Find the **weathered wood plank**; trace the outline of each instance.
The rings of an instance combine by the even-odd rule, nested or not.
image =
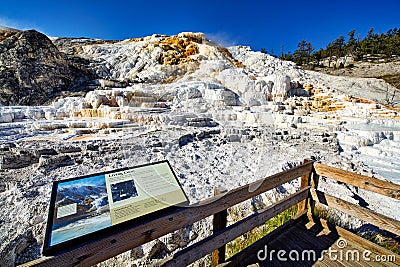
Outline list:
[[[283,233],[295,225],[299,223],[305,223],[309,221],[307,215],[307,211],[302,211],[304,212],[299,213],[291,219],[268,234],[254,243],[248,247],[229,258],[225,263],[218,265],[218,267],[226,267],[247,266],[252,263],[252,257],[254,257],[260,249],[264,248],[265,244],[279,237],[279,235]]]
[[[258,226],[263,224],[269,219],[273,217],[308,197],[310,187],[307,187],[284,199],[277,202],[260,212],[252,215],[218,232],[177,253],[170,259],[162,264],[163,267],[172,266],[186,266],[210,253],[215,249],[231,241]]]
[[[373,259],[377,255],[390,255],[400,257],[395,254],[368,241],[354,234],[321,219],[324,223],[319,222],[319,218],[315,219],[311,219],[311,221],[307,220],[297,220],[296,224],[291,224],[289,228],[286,228],[284,233],[277,235],[273,231],[274,238],[265,240],[261,239],[254,244],[260,242],[256,250],[250,250],[250,247],[239,253],[240,259],[245,261],[240,261],[230,262],[236,255],[229,259],[227,263],[219,265],[219,267],[244,266],[251,264],[258,263],[258,266],[282,266],[295,266],[299,265],[304,266],[335,266],[339,267],[348,266],[399,266],[391,262],[378,263]],[[261,247],[264,248],[268,246],[268,251],[275,250],[275,252],[281,249],[287,252],[292,250],[301,251],[314,250],[319,260],[315,262],[306,261],[296,262],[288,261],[282,262],[276,261],[276,252],[272,262],[271,260],[259,261],[257,258],[257,253]],[[362,257],[362,253],[367,249],[372,252],[369,257],[374,260],[368,261]],[[360,258],[359,260],[351,253],[346,259],[346,251],[358,250]],[[332,258],[325,252],[321,261],[322,250],[327,250],[330,248],[338,252],[332,254]],[[339,248],[337,243],[340,237],[345,239],[346,243],[345,247]],[[243,255],[240,255],[245,252],[250,252]],[[312,215],[307,215],[312,218]]]
[[[317,174],[330,178],[334,180],[358,187],[364,189],[387,196],[395,199],[400,200],[400,185],[393,183],[374,178],[350,172],[329,166],[318,163],[314,163],[314,167]]]
[[[303,164],[286,171],[279,173],[238,188],[231,191],[225,194],[210,198],[204,201],[154,219],[150,221],[144,221],[142,224],[123,229],[116,234],[87,242],[78,247],[71,248],[71,250],[61,252],[53,257],[44,257],[27,263],[22,266],[83,266],[90,266],[98,263],[143,244],[167,234],[192,224],[198,221],[246,200],[306,174],[310,172],[312,168],[312,162]]]
[[[351,264],[351,267],[357,265],[355,264],[359,264],[356,266],[367,267],[376,267],[377,263],[374,261],[369,261],[363,258],[362,253],[367,249],[365,248],[364,248],[362,242],[361,244],[353,241],[350,241],[343,237],[340,238],[341,241],[337,240],[331,248],[336,250],[338,251],[342,250],[343,252],[344,260]],[[357,255],[351,256],[349,253],[346,261],[346,253],[350,251],[358,251],[359,253],[357,257]],[[339,248],[337,242],[343,242],[343,239],[346,243],[345,244],[345,248]],[[383,264],[379,264],[382,266],[398,266],[393,263],[387,262],[389,263]],[[370,259],[374,258],[377,254],[371,252]]]
[[[213,231],[214,233],[226,228],[227,222],[227,214],[228,216],[227,210],[224,210],[220,212],[215,214],[214,213],[213,222]],[[225,260],[226,245],[223,245],[217,249],[212,252],[212,267],[216,266],[220,263],[224,262]],[[223,188],[216,188],[218,189],[214,189],[214,195],[216,196],[227,192],[227,189]]]
[[[310,185],[311,179],[311,172],[307,174],[306,174],[301,177],[300,184],[300,189],[304,188]],[[307,205],[307,199],[298,204],[297,209],[297,213],[299,214],[301,213],[306,209]],[[305,159],[304,162],[305,163],[309,162],[312,160]]]
[[[368,240],[340,227],[328,222],[323,219],[308,213],[309,220],[314,222],[329,230],[335,232],[339,235],[344,238],[348,241],[358,244],[363,248],[370,251],[374,254],[379,255],[394,255],[395,259],[393,263],[400,266],[400,255],[399,255],[380,246]],[[389,262],[388,265],[392,265]]]
[[[400,235],[400,222],[396,220],[367,209],[335,197],[329,195],[314,189],[311,189],[311,195],[312,199],[316,202],[316,206],[322,205],[323,206],[327,206],[336,209],[353,216],[364,221],[372,224],[382,229],[386,230],[395,234]]]

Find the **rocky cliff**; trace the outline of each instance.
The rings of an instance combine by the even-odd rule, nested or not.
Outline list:
[[[84,60],[66,56],[57,49],[48,37],[34,30],[17,32],[0,42],[0,104],[5,105],[42,105],[60,95],[64,92],[78,91],[87,90],[88,83],[96,77],[86,66],[88,62]]]
[[[11,28],[5,27],[0,25],[0,42],[9,37],[14,35],[15,34],[19,32],[19,30]]]

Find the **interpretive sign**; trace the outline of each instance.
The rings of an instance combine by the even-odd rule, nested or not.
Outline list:
[[[172,209],[188,203],[188,199],[181,187],[168,161],[159,162],[130,168],[122,169],[65,180],[57,181],[53,183],[49,214],[43,250],[43,255],[51,255],[56,249],[61,250],[67,246],[79,243],[102,234],[111,232],[119,227],[137,223],[139,219],[145,219],[152,215]]]

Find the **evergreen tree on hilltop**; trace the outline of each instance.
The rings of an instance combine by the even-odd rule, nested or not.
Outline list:
[[[363,57],[368,60],[368,56],[383,58],[389,60],[392,58],[400,56],[400,29],[396,28],[388,30],[387,32],[382,34],[376,33],[374,27],[371,27],[363,40],[357,34],[357,38],[355,29],[347,33],[347,43],[345,37],[342,35],[326,45],[325,49],[321,48],[315,52],[311,43],[303,39],[298,44],[296,49],[293,54],[289,53],[285,54],[282,52],[280,58],[286,60],[290,60],[299,65],[303,65],[313,63],[313,65],[319,65],[322,59],[329,59],[329,66],[331,66],[331,62],[345,56],[353,56],[355,60],[363,60]]]
[[[307,64],[311,61],[312,55],[312,51],[313,53],[314,49],[310,42],[305,41],[307,40],[303,40],[298,43],[298,48],[299,49],[295,50],[293,57],[294,58],[294,62],[299,65]]]

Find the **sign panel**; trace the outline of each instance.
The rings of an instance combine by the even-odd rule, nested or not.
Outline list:
[[[117,225],[134,224],[136,219],[145,217],[156,212],[166,211],[171,208],[188,203],[188,200],[168,162],[164,161],[150,164],[98,174],[54,182],[43,251],[43,255],[51,255],[56,249],[62,250],[64,246],[78,244],[86,239],[95,237],[107,230],[115,229]]]

